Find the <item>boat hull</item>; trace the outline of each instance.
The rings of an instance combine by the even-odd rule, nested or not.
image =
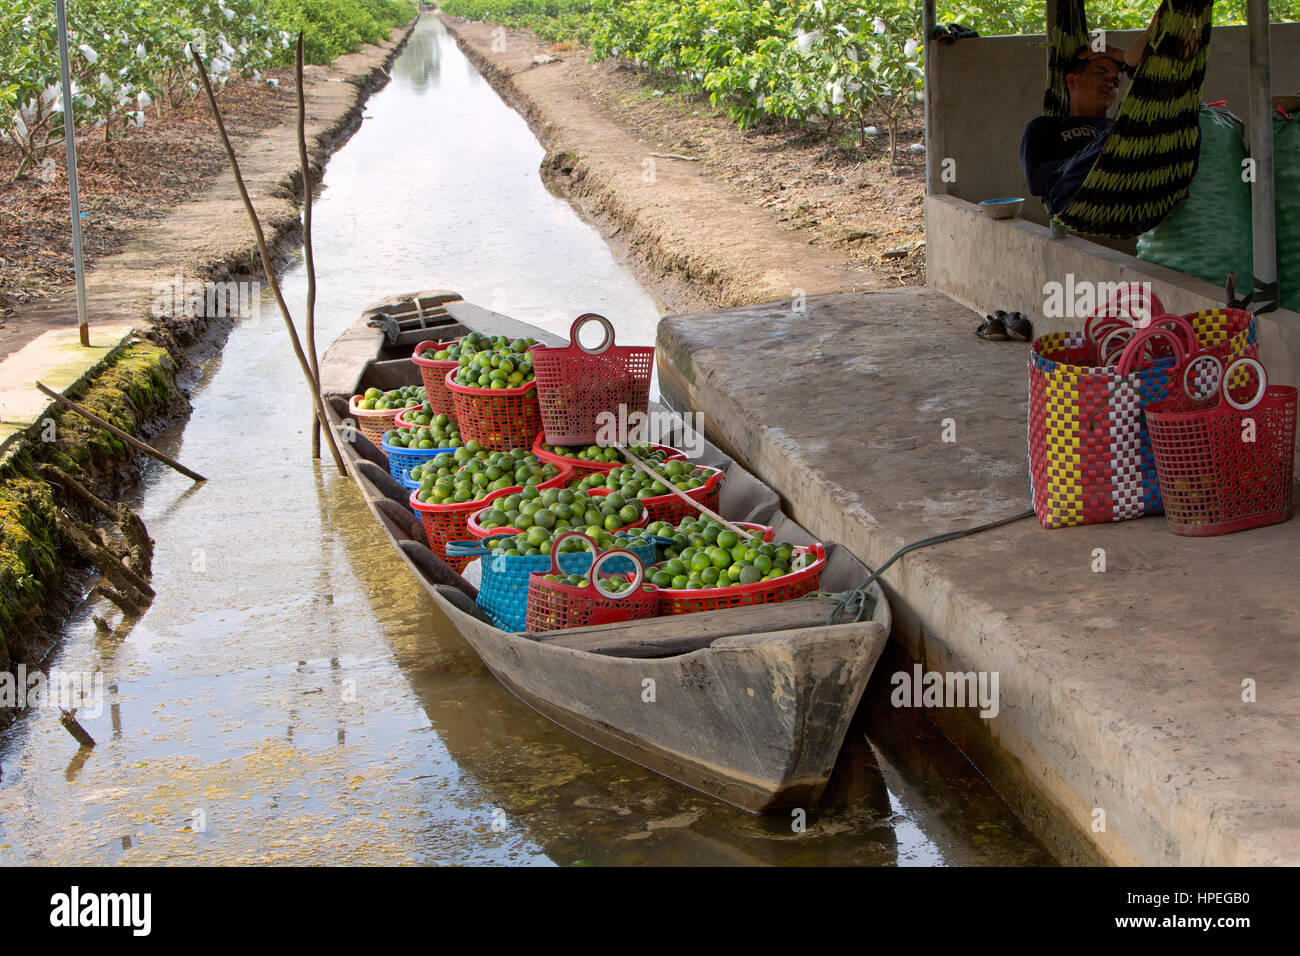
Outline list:
[[[366,370],[356,368],[356,380],[327,398],[328,425],[340,436],[350,472],[368,506],[416,578],[496,678],[521,701],[565,729],[623,757],[727,803],[755,813],[779,807],[813,808],[821,797],[862,694],[889,635],[890,615],[883,592],[873,584],[874,609],[871,621],[762,631],[752,625],[756,617],[771,616],[770,610],[753,609],[650,620],[654,634],[672,640],[672,633],[703,629],[699,648],[659,657],[642,649],[635,657],[563,646],[551,637],[503,632],[481,617],[465,593],[441,579],[431,580],[423,537],[416,519],[376,472],[355,430],[346,426],[344,393],[360,384]],[[383,361],[381,333],[365,329],[365,316],[339,339],[340,351],[326,357],[336,379],[349,377],[347,368],[368,353],[386,375],[396,373],[395,361]],[[743,620],[754,633],[731,633],[724,622]],[[490,319],[472,327],[489,334],[495,323]],[[700,622],[719,620],[716,635]],[[374,349],[358,348],[369,333]],[[624,626],[633,635],[650,629]]]

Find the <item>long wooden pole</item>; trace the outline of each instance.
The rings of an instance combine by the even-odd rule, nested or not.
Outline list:
[[[625,447],[620,445],[616,445],[627,460],[657,482],[663,484],[674,494],[688,503],[691,507],[736,533],[745,539],[755,539],[759,537],[753,533],[731,522],[686,494],[663,476],[658,474],[651,469]]]
[[[241,197],[253,227],[256,243],[265,273],[270,284],[290,338],[295,355],[309,387],[318,423],[322,427],[340,475],[346,477],[346,469],[333,435],[326,422],[326,416],[318,382],[313,376],[291,316],[279,285],[260,222],[244,182],[240,168],[199,53],[192,47],[191,52],[197,68]]]
[[[205,477],[187,468],[179,462],[104,420],[75,402],[48,388],[38,381],[35,386],[44,394],[52,398],[106,431],[176,470],[197,482],[207,482]]]
[[[304,259],[307,277],[306,326],[307,349],[313,378],[319,390],[319,361],[315,338],[316,274],[314,264],[312,237],[312,210],[313,190],[311,178],[311,169],[307,153],[305,127],[304,56],[303,52],[304,36],[301,30],[297,38],[296,59],[296,71],[298,114],[298,146],[304,194]],[[312,455],[314,459],[320,459],[320,436],[321,422],[314,418],[312,432]]]
[[[84,347],[90,347],[84,274],[84,257],[78,184],[74,110],[71,88],[65,0],[56,0],[56,12],[65,135],[66,167],[69,189],[71,222],[80,344]]]

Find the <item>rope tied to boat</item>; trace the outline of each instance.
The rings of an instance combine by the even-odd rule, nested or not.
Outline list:
[[[974,527],[931,536],[907,545],[897,551],[855,588],[840,592],[814,591],[802,598],[827,601],[835,603],[827,619],[827,625],[858,622],[868,618],[874,611],[875,601],[867,590],[886,570],[908,553],[923,548],[955,540],[985,531],[994,529],[1036,515],[1031,509],[1018,514]]]

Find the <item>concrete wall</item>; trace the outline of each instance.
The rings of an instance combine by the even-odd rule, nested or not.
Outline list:
[[[1019,219],[991,221],[975,204],[950,196],[926,197],[927,285],[982,314],[998,309],[1023,311],[1034,320],[1035,334],[1081,328],[1080,317],[1046,318],[1044,314],[1045,282],[1065,282],[1071,274],[1076,282],[1149,282],[1168,311],[1178,314],[1224,305],[1224,291],[1211,284],[1076,237],[1052,240],[1046,227]],[[1284,309],[1257,317],[1262,357],[1273,384],[1300,386],[1300,314]]]
[[[938,184],[936,190],[975,202],[996,197],[1022,196],[1028,199],[1021,216],[1044,225],[1047,219],[1040,202],[1029,197],[1019,162],[1019,141],[1026,123],[1041,112],[1046,78],[1046,41],[1044,36],[1023,35],[962,40],[950,47],[932,43],[926,47],[929,60],[928,94],[933,118],[930,152],[932,163],[948,158],[956,159],[956,182]],[[1207,103],[1226,99],[1228,108],[1244,118],[1248,110],[1246,27],[1214,28],[1203,98]],[[1272,74],[1275,95],[1300,91],[1300,24],[1275,24],[1272,28]],[[1107,36],[1110,42],[1125,48],[1140,31],[1117,31]]]

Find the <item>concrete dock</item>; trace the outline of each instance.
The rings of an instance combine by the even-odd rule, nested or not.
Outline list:
[[[1188,865],[1297,865],[1300,861],[1300,615],[1293,593],[1300,561],[1300,521],[1210,539],[1178,537],[1158,517],[1047,532],[1033,518],[909,555],[883,575],[895,616],[894,640],[928,671],[998,673],[998,714],[982,719],[977,708],[935,707],[929,713],[1064,861]],[[660,388],[674,408],[703,412],[708,436],[781,493],[792,516],[816,535],[839,541],[874,568],[911,541],[1016,514],[1029,508],[1026,447],[1028,344],[984,342],[972,333],[982,317],[929,289],[813,296],[800,313],[788,302],[667,318],[658,329]]]

